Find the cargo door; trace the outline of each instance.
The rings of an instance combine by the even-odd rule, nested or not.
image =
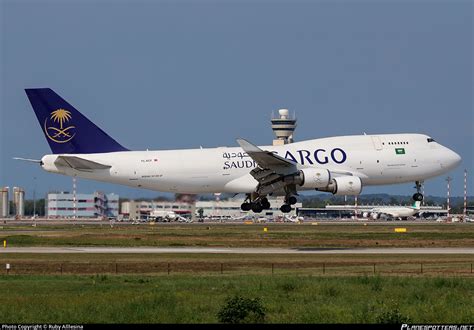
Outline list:
[[[372,136],[371,139],[372,137],[372,142],[374,146],[375,150],[380,151],[382,150],[382,143],[380,137],[376,136]]]

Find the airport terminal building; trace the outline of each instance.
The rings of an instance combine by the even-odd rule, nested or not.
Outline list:
[[[271,208],[267,210],[264,210],[260,213],[254,213],[251,211],[241,211],[241,205],[244,199],[236,199],[208,201],[200,201],[196,202],[196,210],[203,209],[203,217],[215,218],[222,217],[237,218],[249,215],[273,217],[284,214],[280,211],[280,207],[284,202],[284,196],[279,197],[268,197],[268,201],[270,202]],[[295,215],[298,209],[302,208],[302,203],[299,202],[292,206],[292,211],[286,214],[289,216]]]
[[[189,203],[174,201],[125,201],[121,203],[121,212],[120,210],[121,217],[126,220],[131,220],[150,219],[154,213],[161,212],[165,213],[169,212],[173,212],[182,216],[186,216],[191,217],[193,208],[193,205]]]
[[[56,192],[54,193],[48,193],[46,209],[46,214],[48,218],[98,218],[111,217],[116,218],[119,213],[119,196],[115,194],[105,194],[101,192],[95,192],[91,194],[74,194],[67,192]]]
[[[251,211],[241,211],[242,198],[223,200],[218,199],[205,201],[197,201],[194,203],[189,203],[174,201],[126,201],[121,203],[121,215],[124,220],[152,220],[154,214],[165,214],[168,212],[172,212],[181,216],[191,218],[193,215],[198,216],[201,211],[203,218],[216,219],[229,219],[242,217],[249,215],[272,217],[282,215],[282,213],[279,208],[283,202],[283,197],[278,197],[274,198],[269,198],[272,208],[268,210],[263,210],[260,214],[255,214]],[[293,206],[293,210],[288,215],[295,215],[298,209],[302,207],[302,203],[297,203]]]

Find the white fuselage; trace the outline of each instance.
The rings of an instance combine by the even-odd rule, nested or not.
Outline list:
[[[380,208],[375,208],[370,212],[373,214],[378,214],[376,215],[384,214],[397,218],[403,218],[413,216],[421,210],[411,207],[382,207]]]
[[[45,155],[42,160],[44,169],[50,172],[142,188],[159,191],[187,193],[252,193],[259,183],[248,173],[257,165],[240,147],[219,147],[213,148],[154,151],[129,151],[74,155],[84,159],[111,166],[107,169],[81,171],[55,164],[55,160],[60,155]],[[392,134],[388,135],[363,135],[331,137],[298,142],[281,146],[262,146],[262,150],[268,150],[276,153],[280,156],[298,162],[298,168],[313,167],[325,168],[331,171],[346,171],[360,177],[363,185],[379,185],[421,181],[443,174],[460,164],[460,157],[455,152],[433,141],[428,143],[429,136],[418,134]]]

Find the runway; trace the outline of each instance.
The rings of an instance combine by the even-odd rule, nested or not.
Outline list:
[[[372,254],[445,254],[474,254],[474,248],[466,247],[468,248],[259,248],[230,248],[185,247],[175,248],[173,247],[8,247],[0,250],[0,254],[20,253],[53,254],[69,254],[73,253],[94,254]]]

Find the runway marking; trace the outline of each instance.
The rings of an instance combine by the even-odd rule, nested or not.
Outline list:
[[[185,254],[474,254],[474,247],[458,248],[311,248],[307,247],[301,248],[228,248],[224,247],[220,248],[184,247],[180,248],[154,247],[75,247],[9,247],[1,250],[0,254],[19,253],[31,253],[56,254],[60,253],[111,254],[168,254],[172,253]]]

